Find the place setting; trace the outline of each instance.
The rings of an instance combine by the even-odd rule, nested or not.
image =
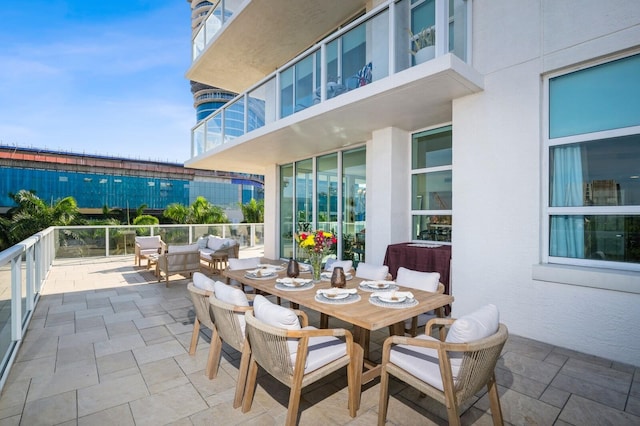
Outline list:
[[[307,290],[313,288],[314,284],[312,279],[311,279],[285,277],[276,279],[275,288],[286,291],[296,291]]]
[[[383,280],[376,280],[372,281],[362,281],[359,285],[359,289],[368,292],[374,292],[383,290],[387,291],[398,290],[399,286],[393,281]]]
[[[247,278],[255,280],[265,280],[272,279],[278,277],[278,270],[274,267],[259,267],[259,268],[247,271],[244,276]]]
[[[330,282],[333,274],[333,272],[327,271],[321,273],[321,281],[323,281]],[[350,273],[346,272],[345,274],[344,272],[345,280],[348,280],[346,281],[353,279],[353,275]]]
[[[401,309],[411,307],[417,305],[418,301],[414,297],[412,293],[408,291],[402,291],[388,290],[386,291],[377,291],[371,294],[369,298],[369,302],[374,305],[382,307]]]
[[[353,288],[351,289],[332,287],[327,289],[318,289],[315,296],[315,300],[322,303],[339,304],[346,304],[358,302],[362,297],[357,293],[357,289]]]

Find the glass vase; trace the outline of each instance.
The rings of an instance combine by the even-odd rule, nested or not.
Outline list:
[[[312,277],[314,282],[321,282],[322,262],[323,257],[321,253],[315,253],[310,255],[310,262],[312,269]]]

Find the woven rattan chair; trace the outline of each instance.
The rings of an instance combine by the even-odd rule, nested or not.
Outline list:
[[[445,288],[443,284],[439,282],[440,277],[439,273],[422,272],[400,267],[397,272],[396,283],[401,286],[431,292],[435,292],[440,294],[444,293]],[[414,337],[418,334],[418,328],[425,326],[428,321],[435,317],[444,318],[444,307],[439,308],[419,315],[405,321],[404,328],[406,333]],[[443,341],[445,336],[441,336]]]
[[[220,294],[219,286],[228,286],[218,281],[215,285],[217,290],[209,298],[210,312],[214,321],[214,326],[212,334],[212,348],[211,355],[208,361],[207,369],[210,379],[216,378],[221,357],[221,350],[223,341],[236,350],[242,353],[245,343],[245,319],[244,314],[253,308],[249,306],[240,306],[228,303],[217,298],[215,294]],[[248,360],[243,357],[241,363],[239,370],[235,397],[233,407],[237,408],[241,405],[247,374]],[[251,300],[254,295],[244,296]]]
[[[192,281],[186,285],[194,305],[195,316],[189,352],[191,356],[195,355],[199,338],[200,325],[203,325],[213,331],[215,327],[209,312],[209,296],[213,293],[210,291],[204,290],[195,286]],[[213,339],[212,339],[209,351],[209,360],[212,356],[213,346]],[[206,376],[210,376],[210,370],[209,372],[210,363],[207,361],[207,368],[205,372]]]
[[[488,389],[491,411],[495,425],[502,425],[503,421],[494,370],[502,349],[508,337],[507,327],[503,324],[499,324],[497,332],[487,337],[467,343],[448,343],[422,335],[416,338],[401,336],[391,336],[384,341],[382,362],[378,425],[385,425],[388,406],[388,396],[389,373],[446,406],[449,425],[460,425],[460,416],[459,407],[467,400],[472,397],[486,385]],[[451,319],[433,318],[426,326],[427,335],[430,335],[433,327],[438,325],[448,327],[455,322]]]
[[[361,372],[363,356],[362,348],[354,343],[350,332],[343,329],[318,329],[307,327],[308,321],[306,314],[302,311],[294,311],[301,320],[300,326],[306,328],[293,330],[269,325],[256,318],[252,310],[245,314],[247,328],[248,344],[244,345],[243,358],[250,358],[246,388],[243,401],[242,412],[250,411],[255,390],[258,365],[262,366],[269,374],[291,388],[285,425],[296,425],[302,388],[347,365],[347,374],[349,393],[348,404],[350,416],[355,417],[360,401]],[[336,353],[336,348],[343,353],[340,356],[319,360],[318,353],[326,350]],[[256,305],[262,296],[256,296]],[[274,305],[281,309],[287,308]]]

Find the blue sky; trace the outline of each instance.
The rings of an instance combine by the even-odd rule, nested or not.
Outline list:
[[[26,1],[5,1],[0,8],[0,144],[14,146],[182,163],[190,157],[190,129],[196,122],[189,82],[184,76],[190,64],[190,4],[184,0],[30,0]]]

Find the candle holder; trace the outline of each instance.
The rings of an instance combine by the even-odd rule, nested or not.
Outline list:
[[[299,269],[299,265],[297,261],[292,258],[290,258],[287,267],[287,276],[291,278],[296,278],[298,277],[300,272]]]
[[[344,271],[342,267],[334,267],[333,272],[331,278],[331,287],[341,288],[345,288],[346,286],[346,279]]]

